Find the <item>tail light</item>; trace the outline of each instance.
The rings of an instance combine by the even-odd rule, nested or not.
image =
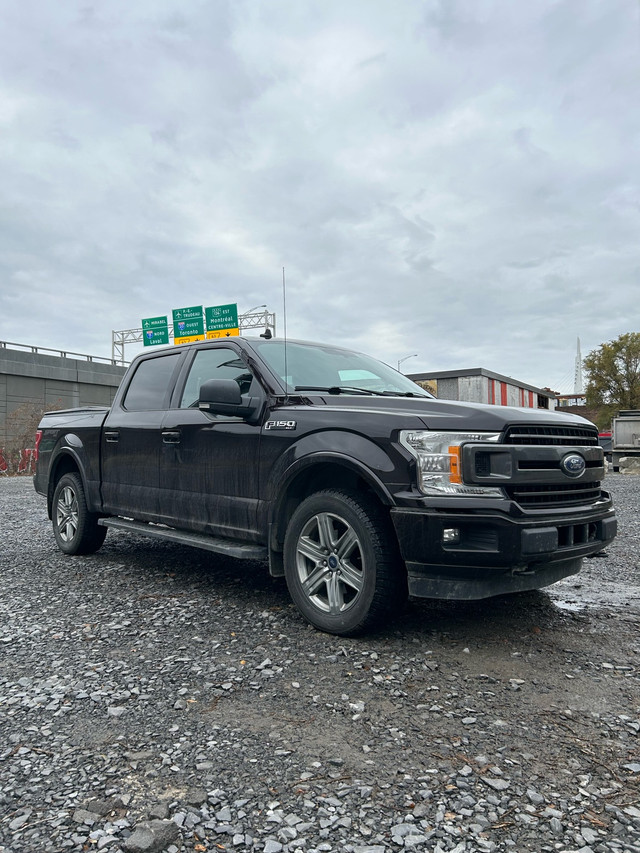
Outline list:
[[[34,448],[33,457],[37,463],[39,456],[39,448],[43,433],[42,430],[37,430],[35,436],[35,444]]]

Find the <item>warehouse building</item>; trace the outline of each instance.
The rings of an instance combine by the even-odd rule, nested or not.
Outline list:
[[[439,399],[443,399],[497,405],[542,409],[555,409],[557,394],[547,388],[541,389],[506,376],[481,368],[473,368],[464,370],[442,371],[428,373],[408,374],[409,378],[436,394]]]

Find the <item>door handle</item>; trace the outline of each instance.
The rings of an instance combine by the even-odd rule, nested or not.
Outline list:
[[[107,443],[117,443],[119,440],[119,431],[112,430],[108,430],[104,432],[105,439]]]
[[[168,444],[179,444],[181,439],[180,431],[166,430],[162,432],[163,443]]]

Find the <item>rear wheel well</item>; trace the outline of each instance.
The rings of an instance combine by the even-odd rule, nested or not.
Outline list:
[[[354,470],[338,463],[325,462],[307,468],[299,473],[288,485],[280,500],[272,521],[270,540],[270,573],[274,576],[284,576],[283,552],[285,536],[291,517],[302,501],[316,492],[332,489],[368,494],[373,501],[383,506],[389,503],[371,485],[368,481]]]
[[[74,458],[68,453],[63,453],[58,458],[49,479],[47,499],[49,518],[52,518],[52,505],[54,492],[59,481],[65,474],[78,474],[82,479],[79,467]]]

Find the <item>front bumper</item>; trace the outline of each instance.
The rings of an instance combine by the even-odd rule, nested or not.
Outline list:
[[[391,516],[408,574],[409,593],[413,596],[464,600],[478,599],[500,594],[541,588],[579,571],[584,557],[602,551],[616,536],[617,522],[611,501],[602,501],[596,509],[575,510],[570,513],[539,514],[534,517],[511,511],[501,512],[479,506],[473,510],[468,504],[462,513],[440,507],[410,508],[392,507]],[[444,530],[455,531],[455,541],[445,542]]]

